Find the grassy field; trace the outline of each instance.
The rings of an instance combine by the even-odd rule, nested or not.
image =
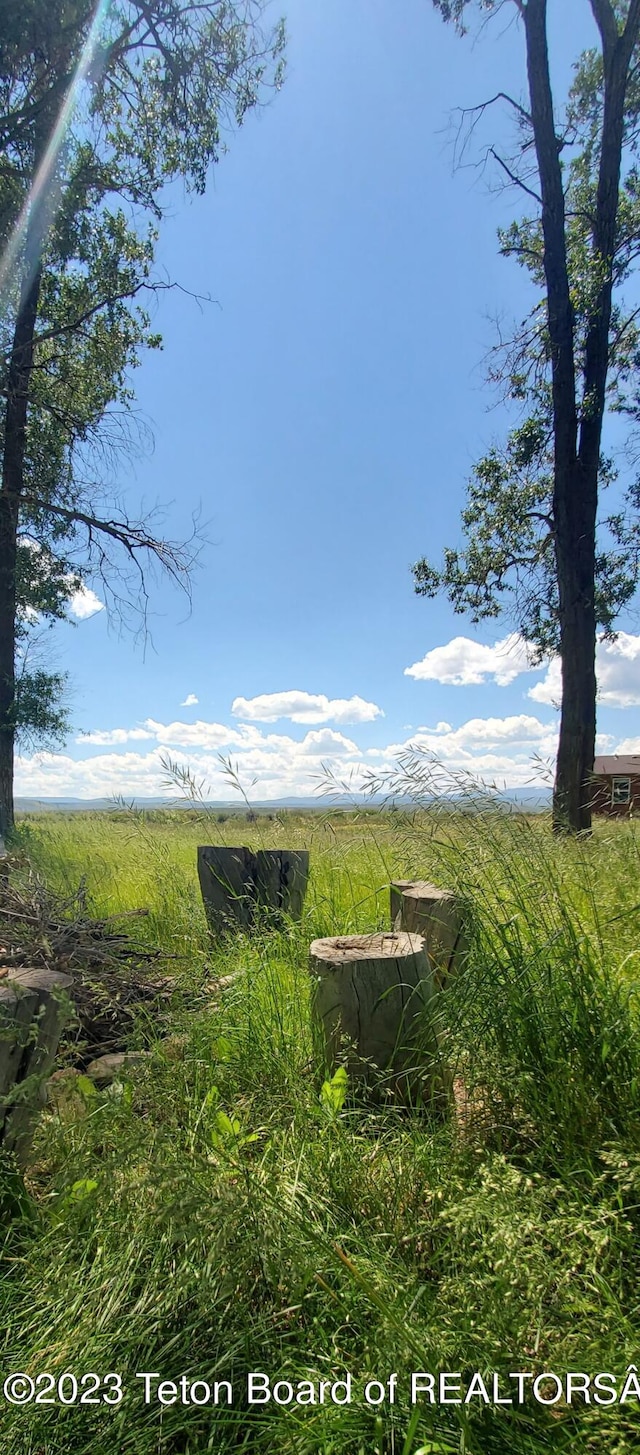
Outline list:
[[[611,1372],[621,1393],[628,1365],[640,1363],[640,1034],[636,998],[640,953],[640,837],[631,824],[601,824],[589,843],[554,842],[545,817],[432,812],[198,820],[189,814],[43,816],[22,822],[20,843],[36,872],[62,894],[82,889],[96,915],[148,906],[141,932],[177,955],[174,973],[187,995],[176,994],[169,1044],[144,1020],[135,1034],[154,1054],[111,1092],[88,1095],[83,1105],[49,1107],[41,1117],[28,1176],[29,1205],[6,1229],[0,1319],[3,1370],[121,1373],[127,1393],[120,1405],[0,1405],[1,1450],[13,1455],[219,1455],[240,1450],[298,1455],[503,1455],[542,1451],[623,1455],[639,1446],[640,1402],[631,1388],[625,1402],[486,1404],[479,1392],[466,1403],[409,1403],[412,1371],[457,1371],[465,1390],[475,1370],[513,1395],[509,1373]],[[474,930],[469,963],[441,1000],[448,1056],[469,1101],[467,1117],[435,1122],[424,1109],[376,1108],[325,1091],[309,1015],[308,943],[313,937],[388,926],[388,881],[394,877],[430,878],[463,893]],[[208,941],[195,873],[195,847],[203,841],[311,848],[312,872],[303,923],[212,948]],[[291,1381],[352,1380],[352,1402],[246,1406],[243,1396],[248,1370]],[[234,1403],[213,1405],[145,1403],[137,1371],[233,1384]],[[366,1404],[364,1385],[398,1373],[395,1403]],[[234,972],[235,979],[216,997],[206,993],[208,980]]]

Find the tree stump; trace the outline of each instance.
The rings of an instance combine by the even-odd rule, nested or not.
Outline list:
[[[18,1162],[23,1162],[28,1152],[35,1121],[43,1103],[44,1081],[54,1062],[62,1029],[68,1016],[68,1003],[62,995],[72,984],[72,976],[40,968],[11,970],[0,982],[0,1146],[16,1155]]]
[[[459,898],[453,891],[440,889],[425,881],[395,881],[390,884],[390,910],[393,929],[421,935],[424,939],[426,950],[432,968],[436,989],[442,989],[461,962],[468,949],[468,942],[462,906]]]
[[[430,1015],[434,994],[433,978],[423,938],[419,935],[398,931],[314,940],[310,948],[310,972],[314,979],[313,1010],[321,1030],[328,1065],[345,1064],[350,1073],[380,1094],[383,1090],[406,1099],[435,1101],[441,1094],[438,1045]]]
[[[275,924],[286,916],[296,919],[301,917],[309,870],[309,851],[262,849],[255,852],[246,847],[200,846],[197,851],[198,875],[207,921],[212,934],[221,935],[233,930],[252,931],[266,913]]]

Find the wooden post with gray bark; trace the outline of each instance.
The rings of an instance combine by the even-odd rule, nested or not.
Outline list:
[[[72,976],[40,968],[10,970],[0,981],[0,1148],[15,1154],[18,1164],[25,1161],[37,1117],[44,1101],[44,1081],[53,1066],[62,1029],[68,1018],[68,1001],[63,993],[72,985]]]
[[[265,915],[276,923],[284,917],[301,918],[309,871],[309,852],[304,850],[262,849],[255,852],[246,847],[200,846],[197,852],[198,876],[209,929],[215,935],[221,935],[233,930],[251,931]]]
[[[444,1092],[437,1038],[432,1020],[434,1004],[434,983],[424,940],[420,935],[396,931],[316,940],[310,946],[310,972],[314,983],[312,997],[314,1015],[321,1032],[327,1066],[345,1065],[350,1074],[378,1095],[390,1094],[406,1100],[442,1103]]]
[[[390,884],[390,908],[392,929],[419,934],[424,938],[426,951],[432,968],[436,989],[442,989],[461,964],[469,946],[461,900],[453,891],[440,889],[425,881],[395,881]]]

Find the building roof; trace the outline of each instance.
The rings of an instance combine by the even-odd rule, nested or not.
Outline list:
[[[594,761],[594,774],[603,776],[618,775],[640,775],[640,755],[597,756]]]

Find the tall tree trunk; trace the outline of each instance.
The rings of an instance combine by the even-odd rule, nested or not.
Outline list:
[[[4,839],[13,830],[14,820],[13,793],[15,728],[14,723],[15,676],[15,594],[16,530],[14,502],[4,489],[0,495],[0,838]]]
[[[524,13],[531,112],[541,190],[548,325],[551,347],[554,448],[554,494],[553,507],[556,561],[560,604],[560,650],[562,669],[562,709],[554,791],[554,826],[578,832],[590,826],[590,808],[582,787],[585,760],[595,739],[595,616],[592,609],[585,610],[584,588],[588,574],[589,549],[585,549],[583,562],[576,555],[576,529],[581,533],[577,450],[578,436],[574,323],[567,254],[564,188],[554,116],[547,39],[547,0],[529,0]],[[593,755],[586,771],[592,773]]]
[[[5,838],[14,828],[13,782],[16,726],[16,681],[15,672],[17,587],[16,578],[17,544],[20,502],[23,491],[29,394],[34,352],[34,341],[42,277],[42,250],[49,218],[46,188],[42,187],[39,194],[35,187],[57,111],[57,88],[51,91],[38,119],[34,143],[32,205],[26,233],[22,269],[22,282],[11,350],[5,377],[6,403],[0,493],[0,835]]]
[[[23,489],[29,387],[33,357],[33,344],[41,282],[41,268],[39,263],[29,266],[28,248],[24,283],[15,328],[7,382],[7,398],[0,498],[0,833],[4,838],[14,827],[13,783],[16,718],[15,683],[16,617],[16,575],[17,539],[20,499]]]
[[[578,417],[574,322],[568,272],[563,178],[553,112],[546,30],[547,0],[528,0],[524,12],[532,122],[541,187],[544,260],[552,366],[554,444],[554,530],[559,601],[562,707],[554,793],[554,826],[557,830],[588,831],[591,825],[591,788],[596,738],[596,622],[595,596],[596,526],[602,428],[605,406],[626,91],[633,52],[640,32],[640,0],[631,0],[625,25],[621,31],[610,0],[590,0],[603,46],[604,100],[597,199],[592,238],[592,260],[601,277],[585,342],[581,411]]]
[[[595,591],[596,527],[601,445],[609,361],[609,345],[626,93],[632,56],[640,30],[640,2],[632,0],[624,29],[621,33],[608,0],[597,0],[593,6],[603,45],[604,99],[597,197],[592,237],[592,257],[601,277],[585,342],[584,371],[577,465],[569,479],[556,481],[554,504],[560,613],[563,700],[554,803],[555,828],[588,831],[591,826],[592,773],[595,752],[597,683],[595,669],[596,630]]]
[[[596,641],[595,584],[595,508],[597,496],[597,474],[588,482],[577,464],[573,478],[555,492],[555,543],[560,615],[560,648],[562,679],[562,704],[553,807],[554,829],[558,832],[589,832],[591,825],[591,786],[595,749],[596,723],[596,684],[595,663]]]

